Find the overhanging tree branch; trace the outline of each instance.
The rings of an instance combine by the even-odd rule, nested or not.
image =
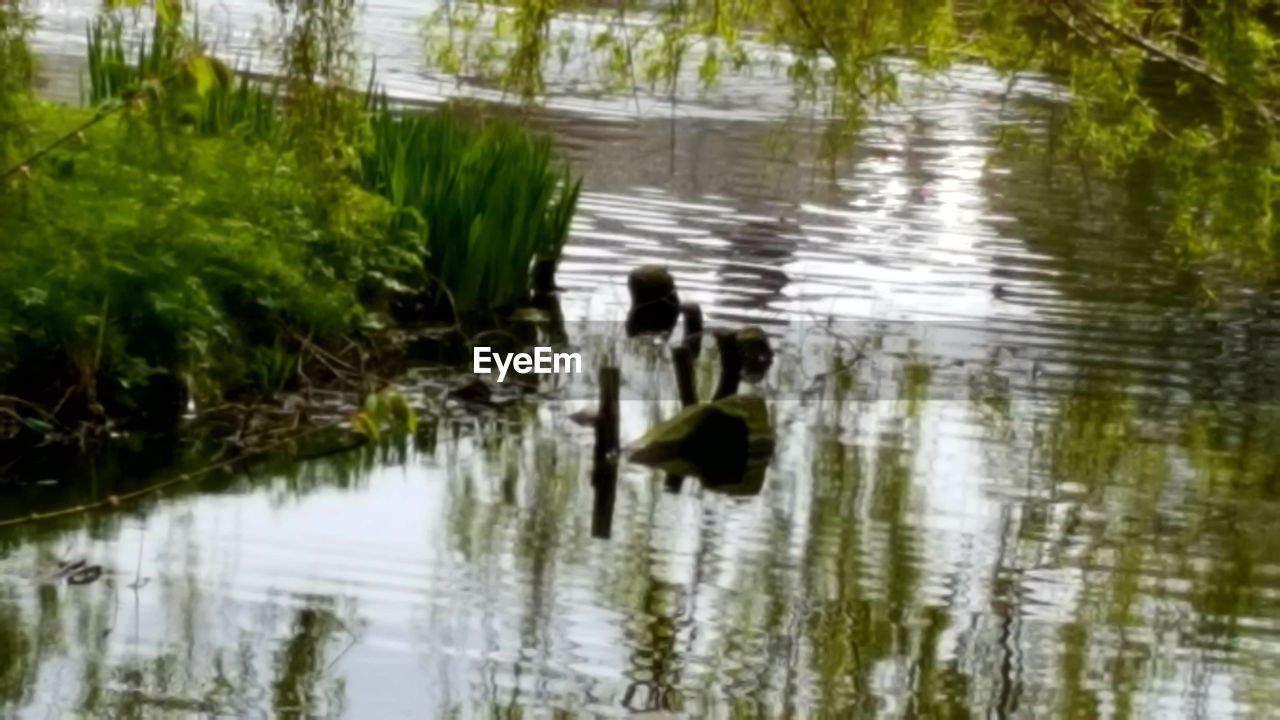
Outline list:
[[[842,54],[838,54],[828,39],[826,35],[820,32],[803,5],[803,0],[790,0],[790,4],[797,17],[819,49],[826,53],[839,70],[844,64],[845,59]],[[871,100],[858,84],[854,84],[849,88],[854,91],[865,105],[871,105]]]
[[[1276,122],[1275,114],[1261,101],[1250,96],[1230,83],[1201,60],[1169,50],[1143,36],[1139,33],[1112,20],[1085,1],[1061,0],[1060,4],[1066,8],[1073,18],[1081,18],[1100,27],[1118,39],[1148,55],[1153,56],[1176,65],[1185,71],[1218,88],[1239,98],[1249,105],[1257,117],[1268,126],[1274,126]],[[1054,9],[1057,0],[1048,0],[1049,11],[1061,19]],[[1082,31],[1074,23],[1067,22],[1067,27],[1078,34]]]

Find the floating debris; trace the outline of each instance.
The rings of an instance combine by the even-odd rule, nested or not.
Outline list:
[[[503,408],[515,404],[519,399],[518,395],[509,390],[496,387],[494,383],[481,378],[473,378],[449,389],[445,395],[449,398],[467,404],[495,408]]]
[[[72,561],[60,561],[58,567],[50,579],[63,581],[70,585],[85,585],[93,583],[103,576],[104,570],[101,565],[89,564],[84,558]]]

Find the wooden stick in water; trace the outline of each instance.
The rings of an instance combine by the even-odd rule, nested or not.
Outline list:
[[[599,372],[600,401],[595,426],[595,443],[592,482],[595,492],[592,525],[593,538],[610,538],[617,481],[617,452],[619,448],[619,420],[620,370],[616,367],[603,366]]]
[[[735,332],[722,330],[715,333],[716,340],[720,355],[721,372],[714,399],[719,400],[736,394],[738,390],[742,367],[740,350]]]
[[[682,304],[681,309],[684,325],[682,344],[689,349],[692,358],[696,360],[700,355],[702,343],[702,337],[704,329],[703,316],[700,306],[696,303],[689,302]]]
[[[619,368],[606,366],[599,369],[600,403],[595,428],[596,443],[595,460],[599,463],[607,461],[612,462],[611,455],[619,448],[619,416],[620,372]]]
[[[689,407],[697,403],[697,392],[695,382],[693,360],[691,350],[685,346],[677,346],[672,349],[672,358],[682,407]]]
[[[555,281],[555,275],[556,265],[554,260],[546,258],[539,258],[535,263],[532,269],[532,302],[537,307],[544,307],[549,306],[556,296],[557,287]]]

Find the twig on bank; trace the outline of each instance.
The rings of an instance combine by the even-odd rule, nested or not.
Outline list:
[[[507,330],[495,328],[483,331],[473,336],[465,336],[469,345],[473,345],[482,338],[492,336],[505,338],[518,343],[520,339]]]
[[[0,403],[5,403],[18,406],[31,410],[42,418],[57,427],[62,427],[62,424],[58,421],[54,415],[38,405],[32,402],[19,397],[6,395],[0,395]],[[23,419],[17,413],[13,413],[19,420]]]
[[[4,180],[10,177],[29,170],[30,166],[44,156],[75,138],[81,137],[84,132],[112,115],[125,105],[123,103],[119,106],[103,108],[91,118],[21,161],[0,173],[0,180]]]
[[[326,359],[341,366],[349,372],[355,373],[357,370],[354,366],[329,352],[324,349],[312,341],[310,335],[304,336],[294,330],[292,334],[305,348],[309,349],[318,356]]]
[[[426,273],[426,278],[437,286],[444,294],[449,302],[452,322],[449,328],[457,331],[465,336],[461,326],[461,321],[460,310],[455,297],[450,288],[438,277],[431,273]]]
[[[72,396],[79,387],[78,385],[71,385],[63,394],[59,401],[54,407],[51,412],[52,416],[57,416],[65,404]]]
[[[295,339],[301,344],[303,351],[307,352],[329,371],[337,379],[347,384],[357,388],[361,387],[361,382],[363,375],[359,370],[345,361],[324,350],[313,342],[309,337],[303,336],[296,331],[292,333]]]

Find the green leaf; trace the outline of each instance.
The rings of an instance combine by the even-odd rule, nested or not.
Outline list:
[[[195,81],[197,94],[202,97],[206,96],[217,84],[217,75],[210,59],[204,56],[196,56],[189,61],[188,67]]]
[[[48,422],[36,418],[24,417],[23,424],[34,431],[43,435],[47,435],[53,432],[55,428]]]
[[[380,436],[379,424],[363,412],[356,414],[352,419],[352,426],[354,431],[372,440],[377,440]]]

